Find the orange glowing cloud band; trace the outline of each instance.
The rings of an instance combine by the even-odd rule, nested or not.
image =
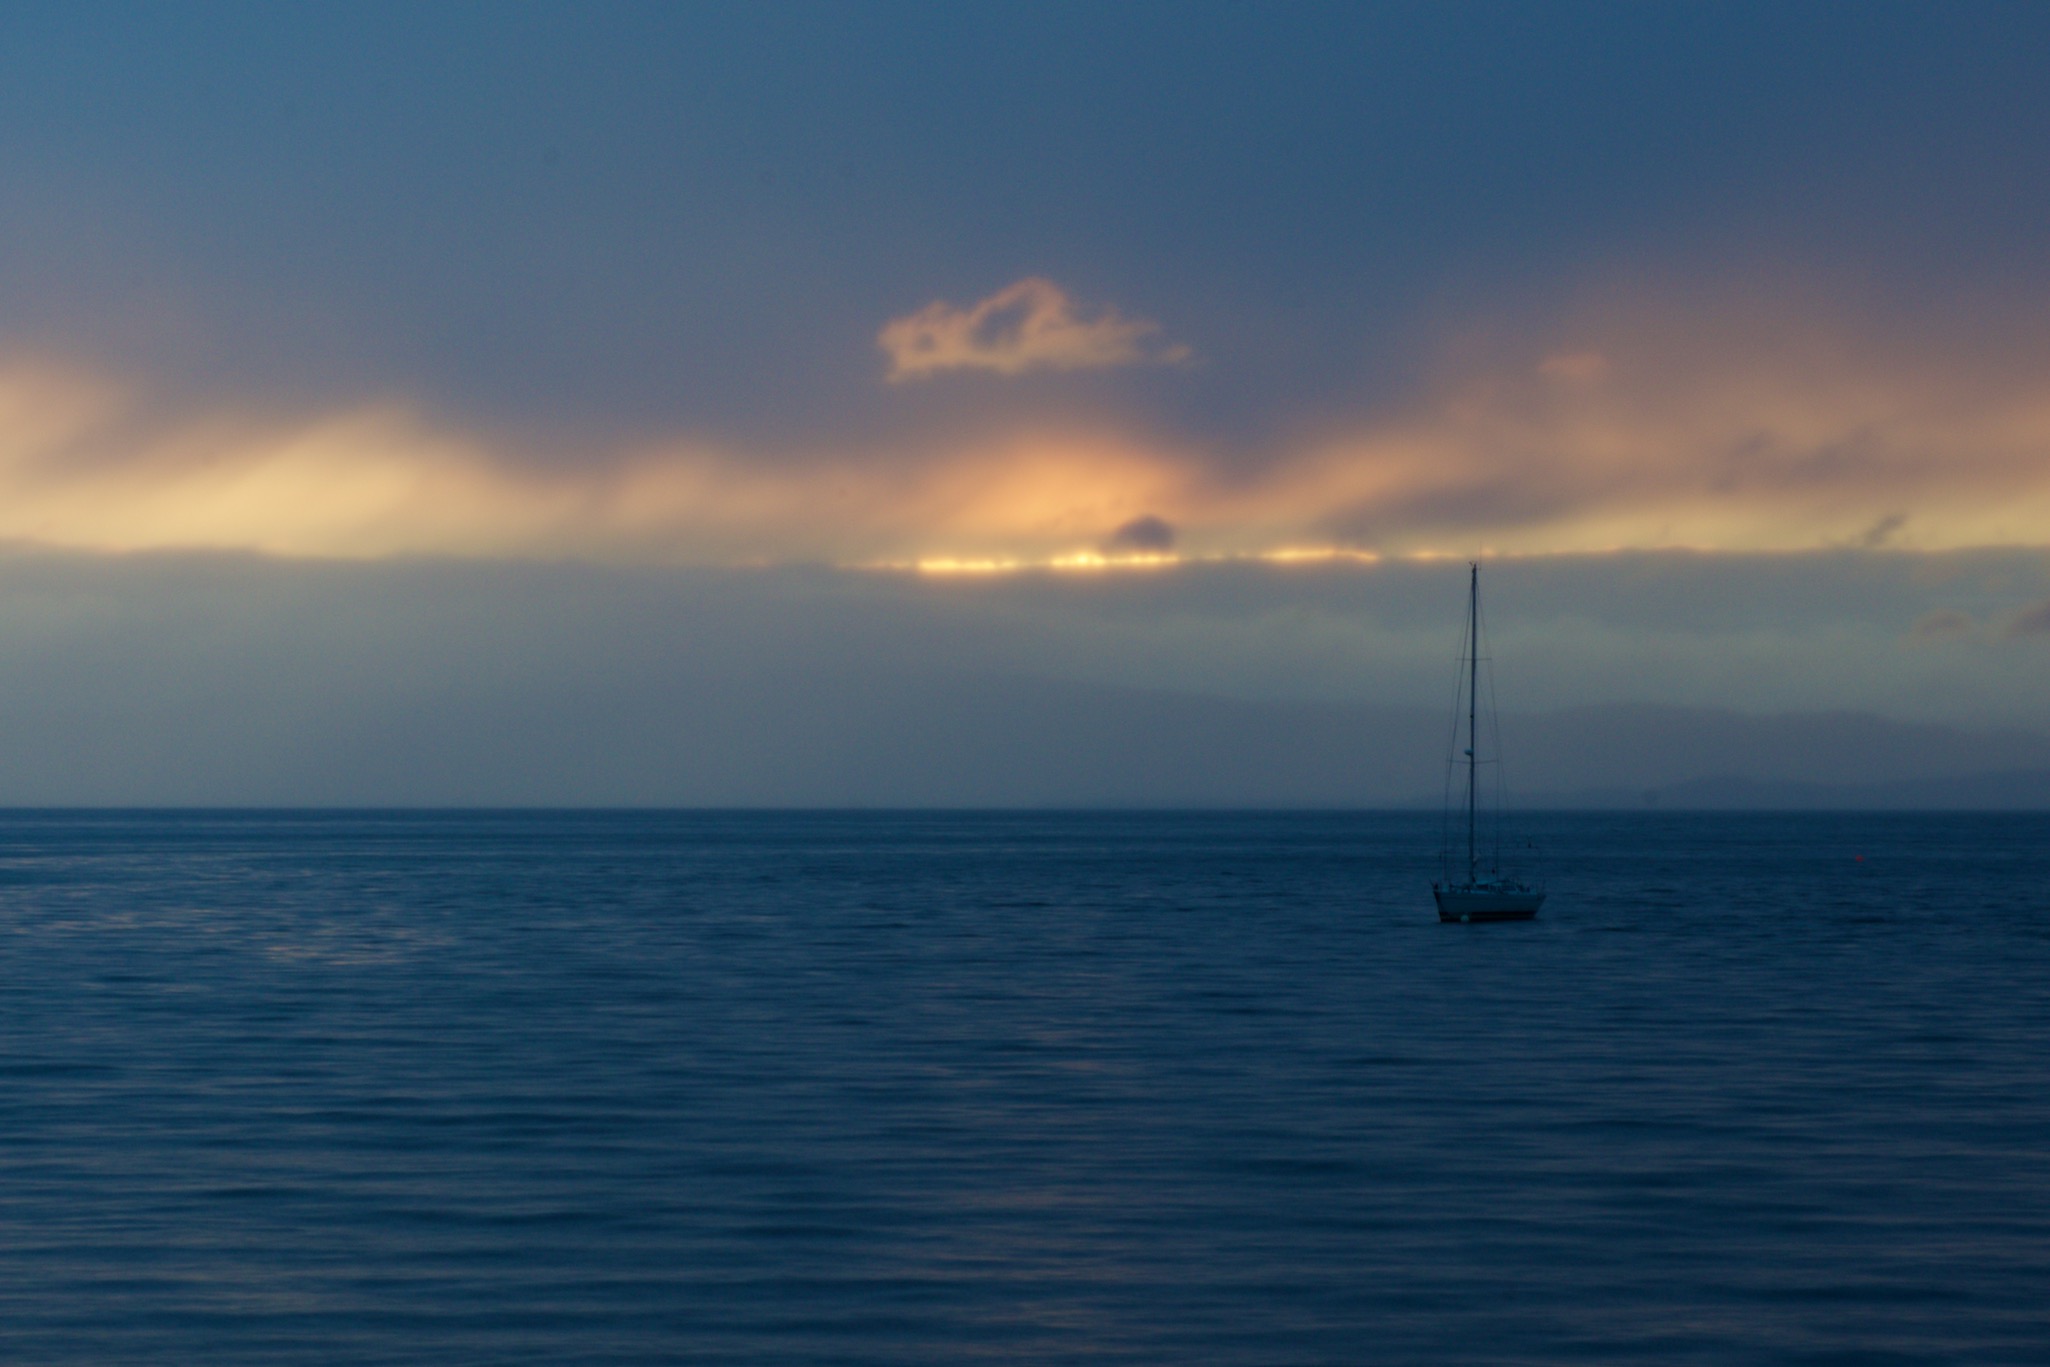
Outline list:
[[[94,551],[219,549],[326,558],[422,555],[728,564],[796,561],[954,572],[1148,570],[1216,559],[1292,560],[1472,551],[1531,554],[1670,548],[1773,552],[1863,545],[1932,550],[1994,545],[2050,546],[2050,367],[1888,350],[1846,334],[1756,337],[1673,325],[1544,349],[1466,370],[1396,415],[1335,425],[1319,440],[1224,456],[1126,432],[1054,421],[961,444],[906,450],[751,451],[690,439],[581,451],[517,449],[503,438],[431,423],[397,402],[282,416],[265,404],[164,407],[113,379],[24,358],[0,359],[0,540]],[[1158,544],[1118,546],[1112,534],[1134,520],[1163,529]]]

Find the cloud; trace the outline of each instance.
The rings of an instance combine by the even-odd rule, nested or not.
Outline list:
[[[762,451],[680,436],[604,450],[529,449],[514,439],[429,421],[410,405],[390,400],[295,413],[257,402],[178,408],[138,385],[47,364],[0,358],[0,541],[108,552],[225,548],[289,556],[360,558],[419,555],[692,563],[865,561],[918,555],[937,547],[1084,548],[1153,507],[1186,501],[1193,468],[1154,447],[1110,433],[1052,425],[915,448]]]
[[[890,381],[925,378],[949,370],[975,370],[1010,376],[1037,371],[1096,370],[1147,364],[1176,364],[1191,358],[1188,347],[1158,343],[1159,324],[1140,319],[1127,319],[1108,306],[1093,318],[1081,318],[1070,296],[1052,280],[1026,277],[964,310],[942,300],[884,325],[877,342],[891,359]]]
[[[1608,299],[1465,355],[1409,404],[1331,431],[1320,444],[1267,467],[1257,485],[1243,478],[1242,522],[1321,504],[1326,534],[1384,551],[1477,549],[1538,553],[1631,547],[1785,551],[1840,546],[1908,551],[2050,542],[2050,337],[2035,323],[1887,314],[1796,291],[1669,288]],[[1201,524],[1182,518],[1192,539]]]
[[[1858,537],[1855,544],[1868,549],[1876,549],[1886,545],[1907,522],[1906,514],[1892,513],[1878,519]]]
[[[1971,634],[1976,624],[1969,616],[1954,610],[1943,609],[1926,613],[1915,620],[1910,631],[1910,638],[1918,642],[1931,642],[1956,638]]]
[[[1120,525],[1109,538],[1106,549],[1115,552],[1166,552],[1173,549],[1177,534],[1172,524],[1157,516],[1144,515]]]
[[[2009,639],[2028,638],[2050,636],[2050,599],[2022,611],[2009,621],[2002,634]]]
[[[1608,375],[1610,368],[1607,358],[1597,352],[1577,352],[1553,355],[1544,359],[1537,368],[1540,374],[1555,381],[1579,384],[1597,383]]]
[[[1907,553],[1999,546],[2050,548],[2050,337],[2021,330],[1974,339],[1937,325],[1879,326],[1851,311],[1777,298],[1735,301],[1668,292],[1557,319],[1450,364],[1403,402],[1327,424],[1320,434],[1236,445],[1174,437],[1041,403],[1032,417],[949,414],[947,429],[817,444],[752,445],[680,432],[600,445],[433,420],[402,399],[303,409],[262,397],[177,403],[138,380],[0,353],[0,540],[93,550],[230,549],[299,556],[437,555],[678,563],[972,563],[980,566],[1170,560],[1339,550],[1371,556],[1677,549]]]

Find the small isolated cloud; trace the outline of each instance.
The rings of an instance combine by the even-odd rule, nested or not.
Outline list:
[[[2004,629],[2003,635],[2009,639],[2050,637],[2050,599],[2026,609],[2011,620]]]
[[[1926,614],[1916,620],[1911,628],[1910,635],[1913,640],[1920,642],[1933,642],[1951,639],[1970,634],[1976,625],[1970,617],[1958,611],[1945,609]]]
[[[1878,519],[1862,533],[1857,542],[1860,547],[1867,549],[1877,549],[1885,546],[1905,524],[1907,520],[1905,514],[1891,513]]]
[[[1160,344],[1158,323],[1126,318],[1107,306],[1089,319],[1081,316],[1069,295],[1052,280],[1025,278],[965,309],[942,300],[884,325],[876,340],[892,361],[888,379],[894,382],[928,377],[943,371],[972,369],[1010,376],[1036,371],[1070,371],[1185,362],[1192,354],[1186,346]]]
[[[1133,519],[1118,527],[1112,534],[1105,548],[1114,552],[1166,552],[1173,549],[1176,539],[1176,530],[1171,523],[1156,515],[1145,515]]]

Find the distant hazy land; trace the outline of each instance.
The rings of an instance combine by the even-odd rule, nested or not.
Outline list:
[[[70,557],[22,553],[0,563],[0,806],[1407,807],[1437,804],[1451,748],[1451,658],[1456,648],[1458,576],[1416,565],[1363,574],[1194,573],[1175,577],[950,585],[821,571],[667,572],[452,562],[347,565],[204,556]],[[1633,597],[1603,606],[1594,564],[1516,566],[1501,614],[1523,634],[1500,642],[1506,791],[1514,805],[1612,808],[2050,807],[2050,726],[2033,700],[2044,641],[1988,635],[1998,611],[1949,585],[2008,576],[2031,598],[2050,587],[2033,557],[1957,558],[1955,579],[1929,589],[1893,560],[1633,560]],[[1930,644],[1903,633],[1940,603],[1964,603],[1982,628]],[[1838,593],[1800,634],[1783,590],[1833,576]],[[1838,599],[1872,583],[1886,590],[1853,615]]]

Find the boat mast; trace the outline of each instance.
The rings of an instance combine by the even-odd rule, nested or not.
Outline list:
[[[1469,884],[1476,882],[1477,857],[1476,846],[1477,747],[1478,585],[1478,563],[1470,562],[1469,680],[1469,743],[1467,749],[1469,768],[1467,804]]]

